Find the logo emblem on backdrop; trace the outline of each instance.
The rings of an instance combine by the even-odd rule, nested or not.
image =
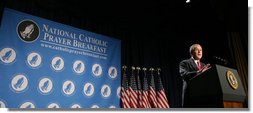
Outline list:
[[[59,71],[63,69],[64,65],[64,60],[60,57],[54,57],[51,63],[51,67],[56,71]]]
[[[67,95],[71,95],[75,90],[75,86],[73,82],[68,80],[69,81],[65,81],[63,84],[62,89],[63,93]]]
[[[70,107],[72,108],[80,108],[82,107],[78,104],[75,104]]]
[[[11,84],[13,90],[14,88],[14,91],[18,92],[22,92],[23,91],[27,88],[28,84],[28,79],[26,78],[27,77],[21,74],[20,74],[18,75],[17,75],[12,79]]]
[[[94,64],[92,67],[92,71],[93,75],[97,76],[97,77],[101,76],[102,72],[102,67],[98,64]]]
[[[52,103],[48,105],[47,108],[60,108],[60,106],[56,103]]]
[[[1,50],[0,53],[0,58],[2,62],[8,64],[13,62],[16,58],[16,52],[11,48],[5,48]]]
[[[117,108],[113,105],[112,105],[108,108]]]
[[[23,21],[19,23],[17,27],[17,31],[19,38],[25,42],[29,42],[28,43],[35,41],[38,37],[40,32],[39,29],[38,25],[33,21],[31,20],[23,20]]]
[[[29,65],[30,66],[33,68],[35,68],[39,66],[41,64],[42,60],[41,56],[37,53],[34,52],[30,53],[27,57],[27,62]]]
[[[94,91],[94,86],[90,83],[86,83],[83,88],[83,92],[87,97],[88,95],[88,97],[93,95]]]
[[[107,85],[103,85],[101,89],[101,95],[106,98],[110,96],[111,92],[111,90],[109,86]]]
[[[23,103],[20,107],[21,108],[35,108],[35,105],[31,102],[27,102]]]
[[[99,106],[97,105],[92,105],[91,108],[99,108]]]
[[[117,69],[114,67],[110,67],[108,71],[108,73],[109,77],[113,79],[117,77]]]
[[[117,95],[119,99],[120,97],[121,87],[120,85],[117,89]]]
[[[51,92],[52,88],[53,88],[53,84],[51,80],[48,78],[44,78],[40,80],[39,85],[40,86],[38,86],[41,93],[46,94],[50,92]]]
[[[74,62],[73,65],[73,69],[75,73],[80,74],[84,72],[85,68],[85,66],[83,62],[79,60],[78,60]]]
[[[2,101],[0,101],[0,108],[6,108],[6,106],[4,102]]]

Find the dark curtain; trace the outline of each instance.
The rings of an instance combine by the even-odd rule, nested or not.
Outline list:
[[[122,40],[122,65],[127,65],[128,67],[132,66],[136,66],[149,68],[153,67],[154,68],[161,68],[161,79],[163,83],[164,88],[166,92],[166,95],[169,101],[170,107],[180,107],[181,103],[181,86],[182,86],[180,74],[179,76],[178,71],[178,65],[180,58],[177,58],[176,54],[174,52],[177,47],[175,45],[175,49],[173,46],[174,45],[172,41],[168,41],[152,39],[140,39],[132,37],[133,38],[129,37],[127,38]],[[164,45],[169,45],[165,48]],[[141,36],[144,37],[146,36]]]
[[[248,107],[248,50],[248,44],[247,40],[243,40],[246,35],[244,34],[246,33],[236,32],[228,32],[228,36],[230,47],[231,56],[233,60],[234,63],[235,61],[236,68],[240,77],[244,89],[246,94],[246,99],[244,105],[246,107]]]
[[[74,0],[70,1],[54,0],[5,0],[0,1],[1,13],[1,17],[4,6],[10,8],[26,13],[75,27],[100,34],[116,38],[122,40],[122,65],[132,66],[161,68],[161,76],[166,95],[169,101],[170,107],[175,108],[181,107],[182,80],[179,74],[179,61],[190,58],[189,52],[189,48],[192,44],[197,43],[201,44],[203,48],[203,63],[214,63],[213,56],[218,56],[228,60],[226,66],[240,70],[241,79],[244,81],[244,88],[247,89],[248,71],[247,58],[248,54],[247,49],[248,45],[247,24],[247,2],[244,4],[235,0],[194,0],[189,4],[185,4],[185,0],[158,1],[154,2],[149,1],[145,2],[129,2],[123,1],[119,3],[112,3],[105,1],[101,3],[82,1],[85,3],[78,2]],[[239,31],[235,34],[228,31]],[[245,53],[240,53],[242,49]]]

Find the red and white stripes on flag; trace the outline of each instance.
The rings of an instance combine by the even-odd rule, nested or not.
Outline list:
[[[155,89],[152,89],[154,88],[150,86],[149,89],[150,87],[149,92],[149,101],[150,103],[152,108],[157,108],[157,104],[156,93]]]
[[[151,106],[149,102],[148,95],[148,91],[144,91],[143,89],[142,94],[142,105],[143,107],[141,108],[151,108]]]
[[[121,95],[121,99],[123,108],[131,108],[131,106],[129,96],[130,95],[129,91],[128,82],[128,78],[126,72],[126,68],[128,67],[124,66],[123,67],[123,75],[122,80]]]
[[[137,86],[135,76],[134,70],[135,72],[135,67],[132,67],[132,73],[130,77],[130,83],[129,90],[130,96],[129,94],[130,98],[129,96],[130,100],[130,103],[132,108],[138,108],[139,106],[139,101],[138,103],[139,99],[139,95],[137,90]]]
[[[129,98],[130,96],[130,100],[131,108],[138,108],[138,97],[137,92],[136,92],[130,87],[129,89],[130,93]]]
[[[156,81],[157,85],[156,83],[157,93],[157,102],[158,106],[156,107],[161,108],[169,108],[168,100],[167,99],[164,88],[163,87],[162,82],[160,76],[160,69],[157,70],[158,73],[156,77]]]
[[[137,71],[135,78],[136,76],[137,87],[137,91],[139,99],[138,98],[139,108],[145,108],[146,104],[145,106],[145,103],[143,103],[143,97],[141,83],[140,76],[140,72],[141,68],[140,67],[136,67],[136,71]]]
[[[165,92],[163,88],[162,90],[158,91],[157,92],[157,98],[158,108],[169,108],[169,106],[167,98],[165,94]]]
[[[151,106],[148,98],[149,96],[149,94],[148,87],[149,89],[148,82],[146,71],[148,69],[144,68],[143,69],[143,77],[142,82],[143,80],[143,85],[142,90],[143,88],[142,93],[142,102],[143,108],[151,108]]]
[[[152,108],[157,108],[157,103],[156,92],[154,78],[153,73],[154,69],[152,68],[150,68],[151,74],[150,73],[149,87],[149,100]]]
[[[130,103],[129,97],[128,94],[129,94],[127,90],[123,89],[125,88],[123,86],[121,89],[121,96],[122,106],[125,108],[131,108]]]

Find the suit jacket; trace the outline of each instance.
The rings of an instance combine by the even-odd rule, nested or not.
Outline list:
[[[179,67],[179,72],[182,78],[183,82],[182,98],[182,106],[183,104],[183,107],[186,102],[188,98],[187,97],[188,93],[187,88],[188,83],[191,79],[199,74],[197,65],[195,64],[197,63],[195,63],[193,58],[189,58],[191,59],[184,60],[180,62]],[[204,63],[200,63],[202,68],[204,66],[206,65]]]

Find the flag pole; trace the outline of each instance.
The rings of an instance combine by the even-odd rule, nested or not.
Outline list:
[[[126,73],[127,66],[123,65],[125,66],[122,66],[123,70],[123,74],[127,74]]]

